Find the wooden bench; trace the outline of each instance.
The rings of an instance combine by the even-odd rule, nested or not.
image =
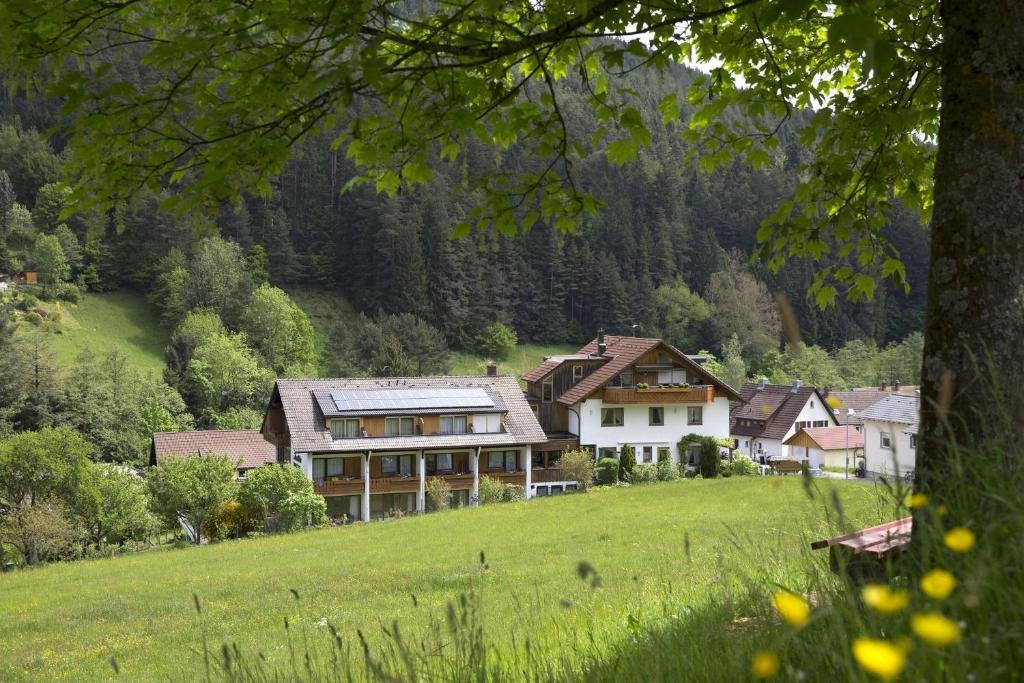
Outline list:
[[[768,463],[776,474],[788,474],[801,473],[805,467],[804,463],[797,461],[785,459],[778,460],[773,460]]]
[[[864,529],[830,539],[819,540],[811,543],[811,550],[830,548],[830,566],[833,572],[839,573],[845,569],[854,580],[876,579],[884,577],[886,563],[895,559],[906,550],[910,542],[912,530],[912,517],[907,517]]]

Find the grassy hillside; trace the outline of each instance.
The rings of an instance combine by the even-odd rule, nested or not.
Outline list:
[[[262,652],[274,666],[289,658],[283,622],[321,643],[327,621],[335,625],[346,644],[358,652],[357,627],[376,648],[396,619],[407,637],[444,618],[444,605],[471,588],[482,598],[481,623],[496,652],[514,641],[557,642],[562,665],[579,668],[572,644],[601,651],[630,642],[633,622],[644,625],[669,613],[687,614],[721,591],[737,588],[745,577],[770,569],[781,579],[807,556],[807,541],[827,533],[822,501],[809,501],[799,478],[737,478],[640,486],[448,512],[407,519],[45,567],[0,576],[0,681],[111,678],[110,658],[116,658],[123,680],[194,680],[200,677],[202,658],[198,653],[204,628],[215,653],[222,641],[235,642],[247,653]],[[820,481],[825,501],[835,487],[851,524],[876,523],[882,514],[872,486]],[[600,589],[576,576],[579,562],[587,560],[601,576]],[[744,676],[748,653],[737,652],[738,671]],[[198,594],[204,606],[201,618],[194,611],[192,594]]]
[[[78,305],[62,303],[62,323],[60,333],[49,335],[53,350],[62,364],[71,365],[82,349],[90,349],[97,355],[104,355],[117,348],[127,357],[130,364],[144,372],[162,373],[164,365],[164,352],[169,340],[169,332],[161,325],[157,311],[150,306],[142,294],[126,290],[106,293],[88,293]]]
[[[288,294],[310,319],[315,331],[315,347],[321,373],[326,370],[327,356],[330,352],[329,345],[331,328],[337,324],[344,324],[354,319],[358,314],[349,301],[342,295],[328,291],[295,287],[287,289]]]
[[[545,356],[574,353],[579,348],[575,346],[520,344],[505,360],[498,362],[498,373],[519,377],[540,364]],[[455,352],[452,359],[452,375],[469,375],[484,374],[486,368],[485,364],[487,359],[467,352]]]

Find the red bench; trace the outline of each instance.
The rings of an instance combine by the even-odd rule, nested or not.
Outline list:
[[[902,519],[867,528],[838,537],[811,542],[811,550],[830,548],[830,565],[833,571],[838,573],[844,566],[853,578],[874,578],[883,573],[886,562],[897,557],[906,550],[910,542],[912,530],[912,517],[906,517]]]

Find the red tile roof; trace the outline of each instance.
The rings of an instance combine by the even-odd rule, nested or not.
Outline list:
[[[155,465],[167,457],[181,457],[199,454],[207,455],[212,454],[225,455],[233,459],[241,459],[238,469],[249,469],[276,462],[276,449],[274,445],[266,441],[259,430],[214,430],[183,432],[154,432],[151,456],[151,464]]]
[[[843,450],[847,448],[854,449],[864,447],[864,435],[853,427],[840,426],[833,427],[803,428],[783,443],[788,445],[798,440],[805,440],[797,438],[803,433],[805,439],[810,439],[820,450]]]
[[[562,360],[545,359],[540,365],[522,376],[523,381],[534,382],[542,379],[561,364]]]
[[[604,356],[610,360],[582,379],[557,399],[561,404],[574,405],[605,385],[610,380],[621,372],[635,363],[647,352],[659,346],[676,356],[676,360],[708,380],[709,383],[720,389],[733,399],[742,400],[741,396],[733,389],[710,373],[703,367],[661,339],[606,335],[605,339],[606,349]],[[597,354],[597,339],[596,338],[578,350],[577,354]]]
[[[802,386],[795,388],[790,385],[778,385],[768,384],[759,390],[757,384],[747,383],[741,389],[741,393],[746,403],[733,409],[730,416],[730,433],[772,439],[782,439],[792,426],[810,397],[818,393],[814,387]],[[758,421],[762,426],[751,427],[738,424],[739,419]],[[834,413],[831,417],[835,421]]]

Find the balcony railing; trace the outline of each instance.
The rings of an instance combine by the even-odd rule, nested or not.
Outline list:
[[[691,387],[664,387],[630,388],[608,387],[604,389],[604,402],[614,404],[653,403],[711,403],[715,397],[714,386],[708,385]]]

